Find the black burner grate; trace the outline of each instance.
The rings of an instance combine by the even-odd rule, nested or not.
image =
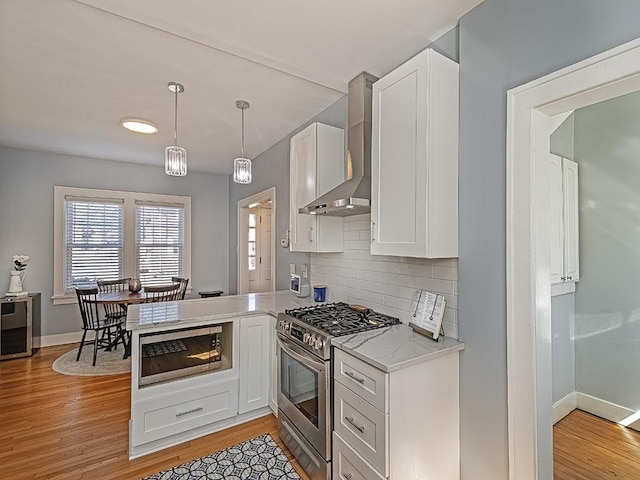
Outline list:
[[[285,313],[302,321],[333,336],[338,336],[358,333],[378,328],[399,324],[400,322],[397,318],[382,314],[369,309],[357,306],[352,307],[345,303],[339,302],[295,309],[286,310]]]

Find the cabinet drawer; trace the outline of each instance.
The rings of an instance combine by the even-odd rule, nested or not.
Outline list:
[[[335,355],[334,378],[339,382],[354,392],[380,410],[384,413],[388,413],[388,404],[386,400],[386,396],[388,381],[388,375],[383,372],[352,356],[336,348],[334,351]]]
[[[238,412],[238,383],[237,378],[227,381],[192,389],[181,391],[153,399],[136,403],[132,407],[132,442],[134,446],[142,444],[235,416]]]
[[[338,480],[385,480],[382,476],[347,444],[338,434],[334,432],[333,437],[333,450],[332,471],[333,479]]]
[[[388,476],[388,458],[387,454],[388,434],[388,416],[336,381],[334,385],[334,430],[366,460],[385,476]]]

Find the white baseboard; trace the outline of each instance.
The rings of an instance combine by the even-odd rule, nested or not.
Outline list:
[[[79,343],[82,338],[82,331],[76,332],[61,334],[50,335],[39,337],[34,338],[34,348],[66,344],[73,343]],[[88,339],[93,337],[90,332],[87,336],[87,340]]]
[[[563,418],[577,408],[578,404],[577,395],[579,395],[575,391],[570,393],[561,399],[553,405],[553,423],[554,425]]]
[[[635,411],[593,396],[581,393],[577,393],[577,408],[584,411],[600,417],[617,423],[635,413]]]
[[[572,392],[553,405],[553,424],[558,422],[576,408],[609,421],[622,424],[629,427],[640,431],[640,414],[633,410],[590,395],[578,392]]]

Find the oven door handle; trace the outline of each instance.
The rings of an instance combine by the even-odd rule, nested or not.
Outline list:
[[[296,345],[286,341],[279,336],[277,337],[278,343],[280,348],[295,359],[299,361],[311,369],[319,373],[323,373],[324,367],[324,361],[319,360]]]

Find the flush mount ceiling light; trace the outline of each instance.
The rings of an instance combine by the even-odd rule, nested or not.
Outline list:
[[[187,154],[186,149],[177,145],[177,124],[178,94],[184,92],[185,90],[184,86],[177,82],[169,82],[168,85],[169,90],[174,93],[175,97],[174,136],[174,144],[165,148],[165,173],[174,176],[185,176],[187,173]]]
[[[158,132],[157,126],[152,122],[146,120],[135,118],[123,118],[120,123],[123,127],[129,130],[137,133],[148,134],[154,134]]]
[[[236,107],[240,109],[242,113],[242,134],[241,157],[234,159],[234,166],[233,179],[235,183],[244,184],[250,184],[252,180],[251,166],[251,160],[244,157],[244,111],[249,108],[249,103],[243,100],[238,100],[236,103]]]

